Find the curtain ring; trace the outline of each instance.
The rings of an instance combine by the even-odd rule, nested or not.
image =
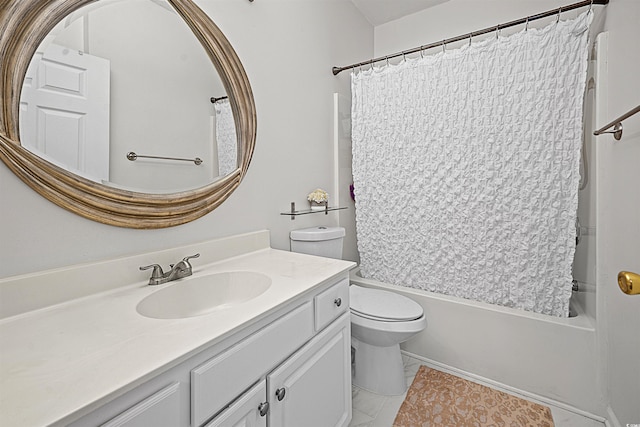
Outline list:
[[[442,43],[442,52],[445,53],[445,49],[446,45],[445,44],[445,40],[443,40]]]
[[[593,0],[591,0],[589,10],[588,12],[592,12]]]
[[[469,46],[471,46],[472,42],[472,33],[469,33]]]
[[[406,53],[404,52],[402,52],[403,60],[403,62],[406,62]]]
[[[389,57],[387,56],[385,57],[386,61],[386,66],[389,66]]]
[[[557,17],[556,24],[558,24],[560,20],[560,15],[562,11],[562,7],[560,7],[559,9],[558,7],[558,12]]]
[[[496,39],[500,38],[499,37],[499,26],[500,25],[496,26]]]
[[[424,49],[423,51],[424,46],[421,46],[420,49],[420,55],[423,60],[424,57]]]
[[[527,16],[526,21],[525,31],[528,31],[529,17],[528,18]]]

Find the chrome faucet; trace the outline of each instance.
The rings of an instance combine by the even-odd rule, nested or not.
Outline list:
[[[176,264],[170,264],[171,271],[165,273],[159,264],[153,264],[146,266],[141,266],[139,270],[145,270],[153,268],[151,276],[149,280],[149,285],[157,285],[192,275],[192,266],[189,262],[189,259],[196,258],[200,256],[198,252],[197,254],[190,256],[184,258]]]

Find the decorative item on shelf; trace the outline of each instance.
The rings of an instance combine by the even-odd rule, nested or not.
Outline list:
[[[328,193],[319,188],[308,194],[307,199],[310,203],[310,209],[316,211],[322,210],[326,210],[328,206]]]

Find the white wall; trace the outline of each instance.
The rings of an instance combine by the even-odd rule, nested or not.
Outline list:
[[[583,148],[581,160],[580,174],[581,178],[579,190],[577,216],[580,234],[579,241],[576,247],[572,273],[579,286],[579,292],[574,294],[572,298],[580,298],[585,311],[595,317],[597,313],[596,306],[596,225],[596,203],[597,163],[596,148],[597,140],[593,133],[595,122],[596,87],[595,76],[596,60],[591,58],[587,75],[587,86],[584,99],[583,136]]]
[[[624,131],[622,139],[616,142],[611,135],[597,136],[598,183],[597,198],[598,237],[597,258],[599,326],[602,365],[601,374],[606,380],[609,416],[614,426],[640,423],[640,363],[640,296],[628,296],[619,291],[616,279],[619,271],[624,270],[640,273],[640,148],[640,113],[623,122]],[[636,0],[612,0],[607,7],[605,26],[608,33],[608,96],[597,103],[603,107],[602,120],[596,126],[602,126],[640,104],[640,49],[637,44],[640,39],[640,3]]]
[[[376,57],[439,41],[525,17],[556,8],[571,3],[564,0],[485,0],[481,1],[471,0],[449,0],[444,3],[375,28],[375,43],[374,48]],[[530,26],[538,26],[554,21],[555,17],[532,22]],[[522,30],[525,26],[517,26],[509,29],[500,30],[502,35]],[[581,9],[562,14],[562,19],[568,19],[585,10]],[[438,47],[426,52],[437,52]],[[489,35],[479,37],[494,37],[493,33]],[[469,43],[465,40],[459,43]],[[593,6],[597,10],[599,6]],[[450,48],[455,46],[446,46]]]
[[[159,6],[154,2],[117,2],[105,7],[96,7],[87,19],[88,34],[86,43],[87,53],[109,59],[111,64],[110,149],[110,182],[121,187],[142,191],[166,193],[201,187],[218,175],[216,147],[212,133],[212,118],[216,115],[210,97],[226,95],[221,80],[203,48],[177,13]],[[131,151],[145,155],[204,159],[200,166],[187,162],[140,159],[134,162],[128,160],[125,155]],[[140,21],[145,21],[145,28],[140,30]]]
[[[81,218],[45,200],[12,174],[4,164],[0,164],[0,260],[0,278],[52,268],[171,247],[259,229],[270,229],[274,248],[289,249],[288,233],[292,229],[324,224],[337,225],[338,213],[301,216],[294,221],[280,213],[288,210],[290,202],[306,205],[306,195],[318,186],[330,190],[333,185],[333,144],[332,121],[334,92],[348,93],[348,75],[333,76],[330,68],[373,53],[373,29],[348,0],[277,0],[261,1],[235,0],[203,1],[198,2],[228,37],[243,63],[253,89],[258,114],[258,134],[255,152],[246,178],[228,200],[213,212],[191,223],[169,229],[153,230],[132,230],[104,225]]]

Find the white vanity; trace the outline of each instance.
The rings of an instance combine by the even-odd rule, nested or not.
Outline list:
[[[290,426],[347,426],[351,418],[351,385],[348,271],[354,263],[270,249],[268,232],[263,231],[132,257],[0,280],[0,382],[0,426],[70,425],[75,426]],[[174,318],[154,318],[141,315],[137,309],[141,301],[157,291],[209,275],[231,272],[251,272],[270,278],[270,285],[257,296],[217,307],[208,313]],[[148,286],[148,272],[138,272],[138,266],[154,263],[169,264],[197,251],[203,255],[194,263],[193,276],[157,286]]]

